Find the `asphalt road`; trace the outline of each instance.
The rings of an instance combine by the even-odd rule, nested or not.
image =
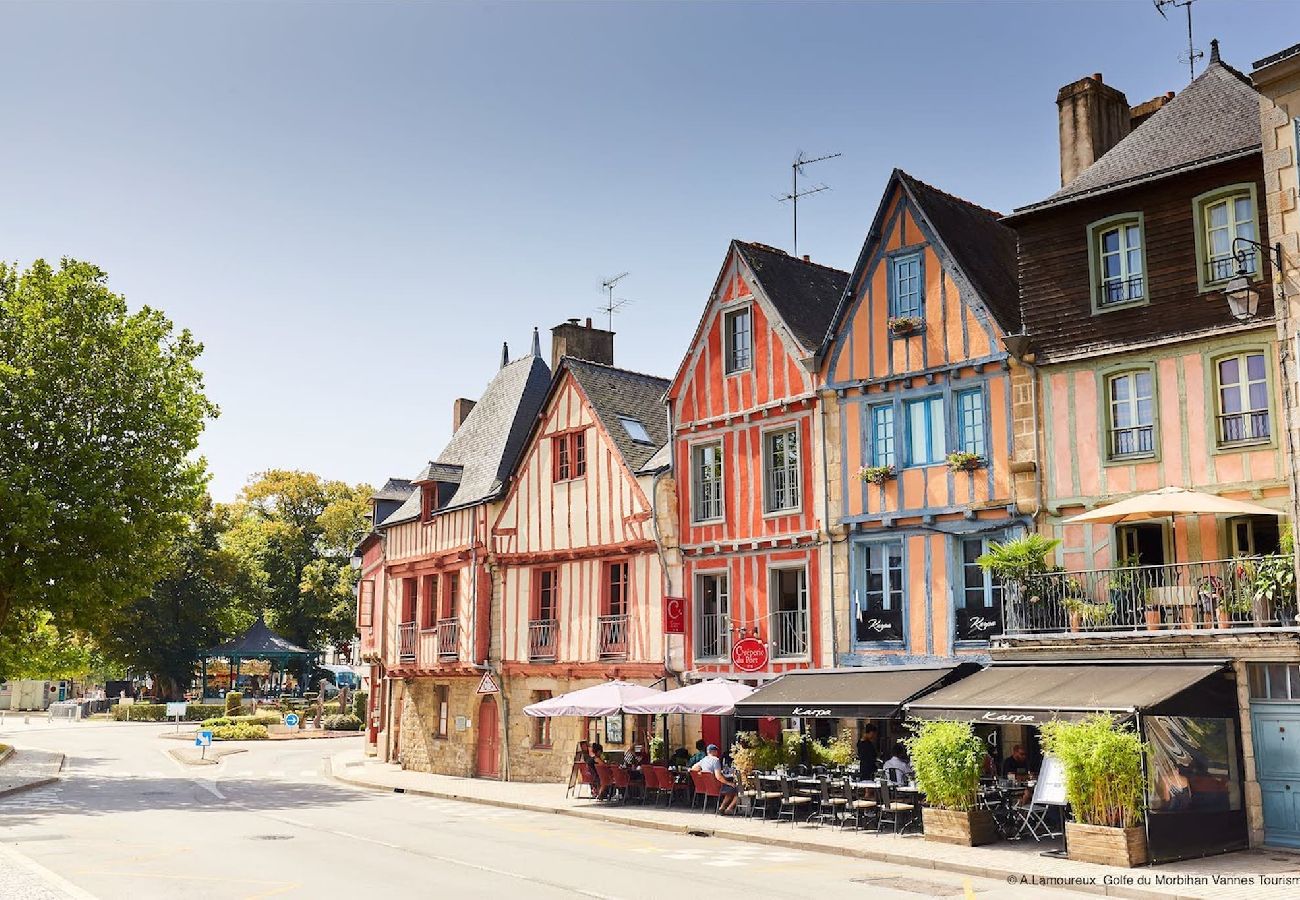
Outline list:
[[[160,737],[173,726],[82,723],[0,727],[0,739],[16,745],[64,751],[69,759],[62,783],[0,799],[0,848],[13,852],[0,855],[0,898],[46,897],[109,900],[253,900],[257,898],[421,898],[450,893],[459,897],[729,898],[734,897],[863,898],[1079,896],[935,871],[701,837],[677,835],[550,815],[365,790],[339,784],[324,774],[324,759],[339,748],[337,741],[248,743],[248,751],[224,758],[219,766],[200,769],[177,764],[164,751],[181,745]],[[42,872],[54,872],[39,889],[33,886]]]

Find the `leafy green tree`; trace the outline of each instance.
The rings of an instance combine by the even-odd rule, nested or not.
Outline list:
[[[156,695],[166,698],[180,698],[189,685],[200,652],[249,627],[256,617],[246,598],[251,592],[252,576],[238,555],[222,548],[219,540],[226,523],[208,505],[194,516],[186,530],[174,539],[168,552],[168,570],[152,590],[125,604],[107,624],[98,640],[107,655],[137,673],[150,673],[154,677]]]
[[[0,636],[12,636],[9,621],[16,616],[30,627],[35,611],[47,611],[58,633],[95,632],[115,609],[147,592],[165,567],[168,549],[203,495],[206,480],[204,462],[193,454],[206,421],[218,412],[206,398],[196,361],[202,348],[185,329],[178,332],[161,312],[147,307],[130,313],[123,297],[109,290],[106,273],[91,264],[65,258],[56,269],[40,259],[25,271],[0,262]]]
[[[84,634],[72,633],[64,634],[55,626],[49,613],[38,609],[24,609],[11,615],[5,627],[4,639],[0,643],[0,679],[28,679],[51,680],[82,678],[103,666],[95,643]]]

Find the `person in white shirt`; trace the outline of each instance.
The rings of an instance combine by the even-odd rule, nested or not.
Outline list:
[[[706,756],[693,766],[691,770],[712,775],[720,784],[720,796],[718,813],[726,815],[733,812],[739,797],[737,784],[723,773],[720,751],[717,745],[709,744],[706,749]]]
[[[915,778],[915,773],[911,765],[906,747],[901,741],[894,745],[893,754],[883,767],[884,772],[891,783],[900,784],[910,783]]]

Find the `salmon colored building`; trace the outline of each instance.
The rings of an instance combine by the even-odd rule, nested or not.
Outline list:
[[[822,365],[833,521],[847,533],[835,564],[849,602],[837,636],[840,662],[852,665],[902,664],[986,652],[990,635],[1000,631],[1002,588],[974,563],[991,542],[1022,532],[1033,520],[1018,507],[1024,491],[1013,472],[1018,427],[1032,446],[1032,414],[1013,414],[1013,385],[1028,378],[1006,349],[1007,336],[1019,331],[1014,236],[993,213],[895,170],[890,179],[826,341]]]
[[[691,344],[667,394],[673,430],[673,457],[682,559],[681,582],[671,588],[687,599],[685,664],[689,675],[733,674],[752,677],[832,664],[829,572],[815,355],[843,288],[847,274],[757,243],[732,242]],[[737,672],[730,657],[734,642],[753,637],[767,646],[767,663],[756,673]],[[717,739],[716,723],[705,721],[705,738]]]

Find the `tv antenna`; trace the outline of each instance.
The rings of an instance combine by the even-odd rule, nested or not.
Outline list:
[[[821,183],[801,191],[799,187],[799,177],[805,174],[803,170],[805,166],[815,163],[839,157],[843,153],[835,153],[815,158],[805,158],[803,151],[799,151],[791,165],[792,173],[792,189],[790,193],[777,197],[780,202],[791,201],[793,217],[793,255],[798,256],[797,234],[798,230],[797,206],[799,198],[831,189],[828,185]]]
[[[1156,10],[1164,19],[1168,19],[1164,7],[1169,6],[1176,8],[1186,8],[1188,48],[1185,58],[1180,55],[1180,62],[1186,62],[1189,66],[1190,79],[1195,80],[1195,64],[1198,59],[1204,58],[1204,53],[1195,47],[1193,41],[1192,16],[1192,5],[1196,0],[1152,0]]]
[[[629,298],[614,298],[614,289],[618,282],[629,275],[629,272],[624,272],[603,281],[600,288],[607,293],[606,304],[599,308],[601,312],[605,313],[608,319],[608,330],[612,332],[613,314],[632,302]]]

